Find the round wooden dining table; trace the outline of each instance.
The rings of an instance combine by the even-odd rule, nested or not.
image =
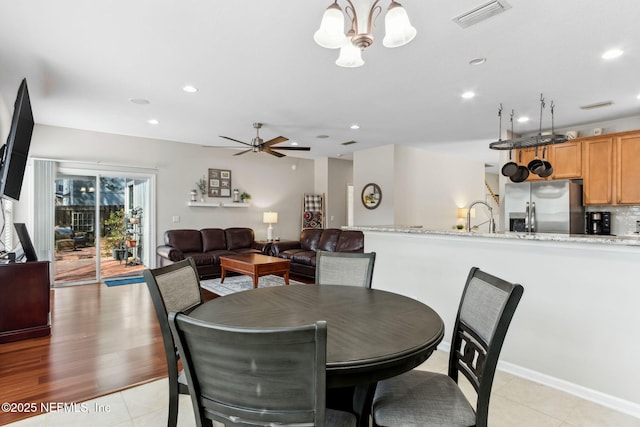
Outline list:
[[[327,321],[327,344],[326,381],[328,389],[328,402],[331,389],[351,387],[355,390],[352,401],[349,405],[358,417],[359,425],[367,425],[370,406],[377,381],[392,377],[415,368],[429,357],[444,336],[444,323],[435,311],[419,301],[387,291],[351,286],[309,284],[261,288],[235,293],[208,301],[190,313],[192,317],[209,322],[231,326],[248,327],[284,327],[310,324],[320,320]]]

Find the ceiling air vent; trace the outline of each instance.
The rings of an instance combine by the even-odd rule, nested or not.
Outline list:
[[[511,8],[511,6],[503,0],[498,1],[496,0],[481,5],[452,19],[456,23],[461,27],[466,28],[505,11]]]
[[[354,140],[350,141],[349,141],[341,143],[341,145],[350,145],[355,143],[358,141],[352,141]]]
[[[605,107],[611,106],[614,103],[611,101],[604,101],[606,102],[601,102],[588,105],[584,105],[580,107],[580,108],[584,110],[588,110]]]

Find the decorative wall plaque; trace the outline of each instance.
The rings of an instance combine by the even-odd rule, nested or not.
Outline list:
[[[212,169],[208,169],[208,197],[231,197],[232,193],[231,180],[231,170]]]

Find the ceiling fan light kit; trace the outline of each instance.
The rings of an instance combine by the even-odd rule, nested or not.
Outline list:
[[[381,0],[353,0],[345,0],[348,4],[343,11],[336,0],[325,11],[319,28],[314,34],[314,39],[318,45],[326,48],[335,49],[340,48],[340,54],[336,62],[338,66],[354,68],[364,65],[362,57],[362,51],[374,42],[373,29],[376,18],[382,13],[382,8],[378,4]],[[407,13],[400,3],[391,0],[385,15],[385,36],[383,40],[383,46],[391,48],[403,46],[415,38],[417,31],[411,24]],[[345,15],[349,18],[351,25],[349,29],[345,34],[344,24]]]

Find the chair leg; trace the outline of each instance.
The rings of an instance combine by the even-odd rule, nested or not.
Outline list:
[[[173,372],[175,370],[170,369],[169,376],[169,407],[168,416],[167,427],[176,427],[179,407],[179,386],[177,378],[177,369]]]

